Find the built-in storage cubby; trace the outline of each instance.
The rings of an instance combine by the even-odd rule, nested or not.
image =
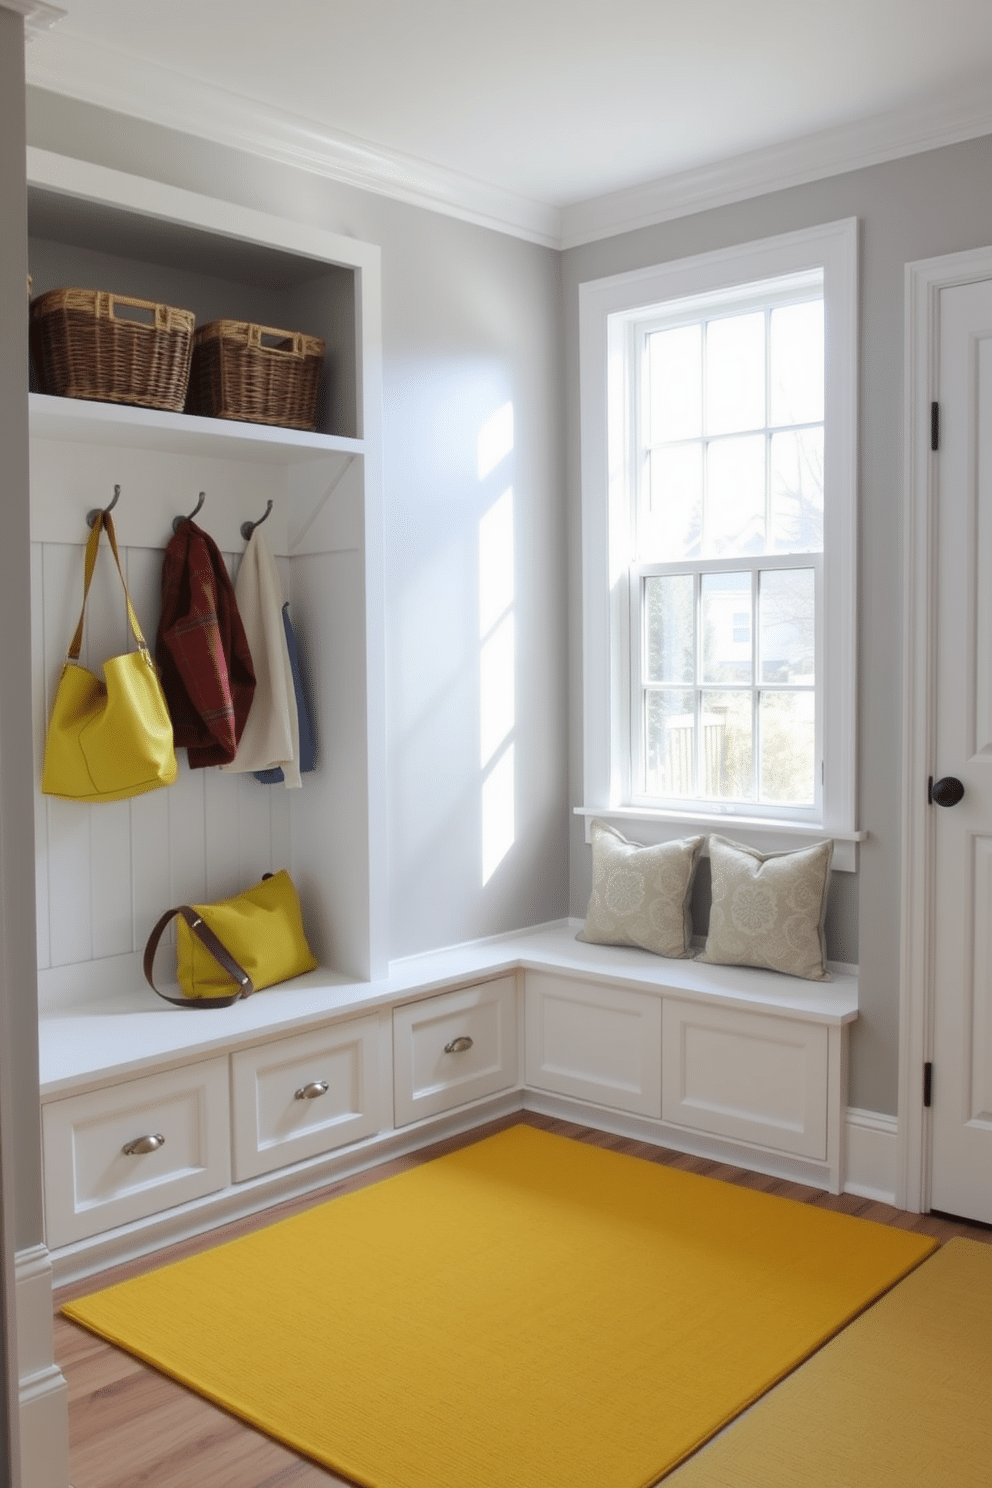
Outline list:
[[[169,905],[227,897],[273,868],[288,867],[300,891],[308,936],[328,979],[367,979],[383,970],[384,777],[380,453],[379,251],[376,247],[34,150],[29,153],[30,266],[35,294],[63,285],[107,289],[191,309],[199,322],[224,316],[322,336],[328,345],[318,433],[31,394],[32,643],[37,781],[51,701],[81,604],[86,514],[122,490],[114,515],[127,578],[144,631],[153,644],[159,611],[162,557],[175,517],[190,513],[205,492],[198,523],[217,541],[233,578],[245,546],[239,527],[274,505],[263,532],[278,565],[300,647],[316,724],[319,762],[297,791],[259,783],[253,776],[188,768],[183,750],[176,785],[119,803],[87,805],[36,795],[36,882],[40,1003],[43,1013],[64,1005],[123,996],[141,986],[140,953],[153,922]],[[102,660],[129,648],[124,606],[106,552],[87,613],[82,663],[98,674]]]
[[[772,972],[665,959],[641,950],[578,942],[576,921],[538,927],[391,963],[386,977],[361,984],[314,973],[202,1015],[152,1006],[147,992],[63,1009],[42,1021],[41,1054],[48,1231],[57,1274],[65,1281],[308,1191],[435,1140],[521,1110],[582,1123],[838,1191],[844,1184],[848,1028],[857,1016],[858,978],[839,969],[830,983],[810,982]],[[193,1089],[210,1070],[210,1081],[230,1081],[230,1153],[223,1121],[206,1117],[196,1149]],[[188,1173],[190,1193],[183,1191],[176,1165]]]
[[[198,326],[222,318],[322,337],[325,342],[325,360],[317,422],[317,431],[347,438],[363,437],[363,405],[355,269],[352,264],[327,262],[308,253],[291,252],[266,244],[138,213],[33,184],[29,188],[29,263],[34,297],[53,289],[68,287],[108,291],[192,311]]]

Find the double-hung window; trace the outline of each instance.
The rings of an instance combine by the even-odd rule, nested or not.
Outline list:
[[[835,835],[839,866],[853,866],[854,821],[856,280],[856,224],[847,222],[581,286],[584,599],[585,813],[638,817],[672,831],[717,823],[758,846],[776,845],[791,834]]]

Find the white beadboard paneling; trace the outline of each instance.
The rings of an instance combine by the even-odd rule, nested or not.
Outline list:
[[[172,905],[171,890],[169,789],[163,788],[132,798],[130,803],[133,840],[132,863],[133,920],[134,949],[142,949],[153,925],[164,911]]]
[[[94,957],[114,956],[132,951],[131,884],[132,880],[131,849],[131,803],[126,800],[76,808],[90,814],[92,944]]]
[[[91,854],[90,874],[93,956],[98,957],[120,955],[132,950],[131,897],[131,821],[128,801],[79,808],[90,812]],[[133,649],[134,642],[128,622],[124,592],[108,540],[102,536],[87,606],[84,642],[86,664],[95,675],[102,676],[104,661]],[[122,567],[127,574],[127,553],[121,552]],[[80,546],[78,561],[82,568],[84,548]],[[89,533],[80,531],[80,544]]]
[[[265,872],[271,871],[272,839],[270,820],[270,803],[273,790],[286,791],[284,786],[264,786],[249,773],[236,776],[238,783],[239,833],[239,888],[245,888],[258,881]]]
[[[49,716],[54,695],[78,617],[82,598],[83,556],[81,546],[69,543],[50,543],[43,546],[42,584],[44,647],[44,674],[41,680],[44,688],[45,717]]]
[[[204,902],[208,899],[207,886],[205,824],[205,791],[215,770],[189,767],[186,748],[177,749],[178,767],[177,781],[165,792],[169,811],[171,889],[168,907],[174,904]]]
[[[94,977],[101,976],[97,963],[141,952],[152,924],[166,908],[181,902],[202,902],[227,897],[293,861],[293,797],[308,794],[304,812],[311,813],[321,794],[315,775],[308,776],[302,793],[259,783],[250,775],[232,775],[214,768],[190,770],[185,749],[180,749],[176,784],[120,803],[82,804],[37,796],[38,967],[67,968],[92,962]],[[57,453],[41,440],[36,478],[64,471],[58,521],[51,511],[39,528],[46,535],[72,530],[70,542],[36,541],[32,547],[36,765],[40,781],[47,718],[81,602],[86,537],[85,511],[112,494],[96,479],[99,462],[90,449],[74,445]],[[168,490],[166,469],[151,462],[153,500],[148,504],[148,471],[143,489],[137,468],[120,472],[127,479],[115,517],[123,569],[143,635],[154,651],[161,604],[162,548],[144,545],[161,526],[163,544],[168,540],[171,510],[195,505],[195,495]],[[81,662],[99,676],[104,660],[133,648],[123,593],[108,542],[102,541],[87,607]],[[265,483],[251,480],[242,495],[241,518],[260,516]],[[285,597],[291,601],[295,565],[283,555],[276,557]],[[232,492],[215,477],[211,489],[224,492],[224,535],[230,538]],[[244,544],[223,553],[230,575],[236,579]],[[351,786],[338,777],[334,792],[339,810],[351,796]],[[349,722],[348,709],[325,724],[324,739]],[[344,670],[352,669],[348,625],[333,642],[350,654]],[[169,961],[175,932],[171,926],[164,937],[164,954]],[[333,752],[342,766],[355,741]],[[209,491],[201,522],[211,531]],[[281,525],[271,522],[272,539],[282,546]],[[304,655],[309,640],[294,613]],[[124,544],[131,528],[142,546]],[[43,513],[50,505],[51,491],[41,497]],[[65,454],[80,457],[66,469]],[[318,602],[322,630],[327,621]]]
[[[244,886],[240,881],[239,794],[239,778],[219,770],[213,770],[205,797],[206,900],[215,900],[228,897]]]
[[[121,550],[122,563],[138,620],[150,650],[154,652],[156,634],[161,608],[161,588],[163,551],[155,548],[129,547]]]
[[[92,855],[91,846],[91,807],[53,797],[47,799],[48,882],[51,911],[50,930],[51,964],[57,966],[91,959],[93,954],[90,892]]]
[[[50,965],[58,966],[92,958],[93,951],[90,891],[92,854],[90,806],[46,796],[45,867],[48,888]],[[46,720],[49,715],[82,600],[83,548],[77,542],[45,544],[42,554],[42,619],[43,641],[42,676],[36,681],[43,692]]]
[[[271,832],[271,862],[273,871],[283,868],[292,871],[291,803],[288,792],[281,786],[259,788],[270,790]],[[302,790],[306,793],[308,784],[308,776],[304,774]]]

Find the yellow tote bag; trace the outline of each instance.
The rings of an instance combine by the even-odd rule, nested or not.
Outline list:
[[[144,953],[144,973],[149,984],[158,995],[179,1006],[222,1007],[263,988],[315,969],[317,964],[306,938],[298,895],[289,873],[282,870],[265,876],[258,884],[231,898],[211,904],[177,906],[165,912],[151,931]],[[170,998],[155,986],[153,975],[155,952],[164,929],[174,916],[176,920],[177,979],[185,997]]]
[[[41,789],[45,794],[81,801],[116,801],[173,783],[177,773],[172,724],[157,673],[135,613],[121,567],[113,521],[108,512],[99,511],[86,547],[82,612],[58,683],[47,734]],[[79,664],[86,604],[95,567],[101,533],[105,527],[125,593],[128,619],[139,650],[109,659],[103,664],[104,682]]]

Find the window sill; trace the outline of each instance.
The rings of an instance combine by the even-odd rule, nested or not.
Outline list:
[[[821,824],[725,814],[697,812],[678,813],[639,806],[595,807],[574,807],[574,814],[584,818],[586,842],[590,840],[589,830],[591,819],[596,818],[612,822],[639,823],[645,836],[653,842],[660,842],[686,835],[711,832],[740,841],[763,852],[794,849],[830,838],[834,843],[833,869],[851,873],[857,870],[857,845],[868,838],[868,832],[827,830]]]

